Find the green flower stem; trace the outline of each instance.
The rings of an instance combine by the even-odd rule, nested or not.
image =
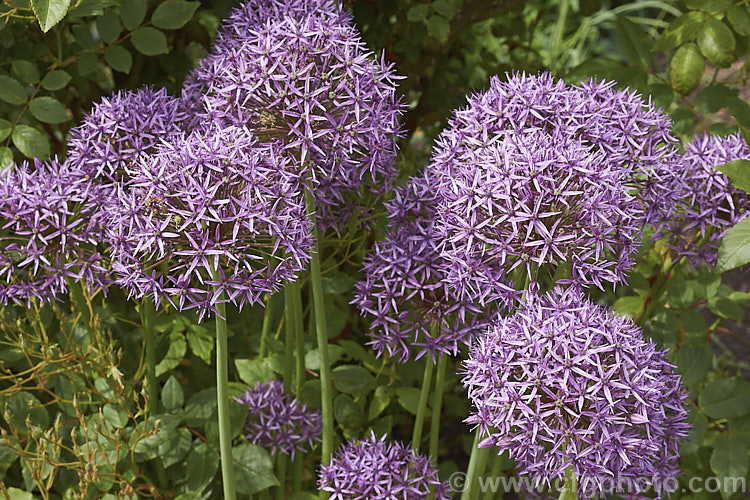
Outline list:
[[[147,387],[149,399],[149,414],[154,414],[159,412],[159,396],[156,372],[156,338],[154,332],[155,305],[149,297],[143,297],[141,304],[141,309],[143,318],[144,332],[144,339],[146,354],[146,369]]]
[[[312,253],[310,267],[310,272],[316,331],[318,349],[320,358],[320,372],[323,434],[322,441],[321,463],[327,466],[330,462],[332,453],[334,433],[333,420],[333,399],[330,364],[329,360],[326,315],[322,282],[319,250],[320,237],[318,237],[316,247]],[[305,193],[307,212],[314,229],[317,227],[313,194],[308,188]],[[319,498],[325,500],[329,497],[329,493],[321,491]]]
[[[429,454],[433,459],[437,461],[438,453],[439,436],[444,383],[447,360],[448,356],[444,353],[439,356],[437,366],[436,383],[433,394],[432,409],[430,428]]]
[[[83,324],[90,328],[91,328],[92,311],[89,302],[86,298],[85,291],[85,283],[81,280],[75,281],[71,278],[67,276],[66,280],[69,290],[72,296],[72,300],[74,309],[81,313],[81,320]]]
[[[273,301],[271,296],[267,294],[265,302],[266,302],[263,322],[262,325],[261,339],[258,358],[263,359],[268,351],[268,339],[272,327],[273,317]]]
[[[296,366],[295,394],[298,400],[301,396],[305,380],[305,367],[304,322],[301,295],[300,284],[296,281],[293,285],[293,295],[292,293],[295,321],[295,326]],[[294,459],[292,479],[292,492],[297,492],[302,490],[302,480],[304,465],[304,454],[298,451]]]
[[[230,433],[229,408],[228,367],[227,325],[226,320],[225,293],[216,287],[218,298],[216,306],[216,355],[217,397],[220,451],[224,500],[236,500],[233,468],[233,463]],[[216,283],[220,281],[218,270],[212,269],[212,278]]]
[[[427,404],[434,367],[434,363],[430,357],[426,356],[425,370],[424,372],[423,379],[413,431],[412,440],[412,447],[415,452],[419,450]]]
[[[492,459],[492,468],[489,477],[494,483],[489,484],[498,484],[498,489],[494,491],[490,487],[485,493],[484,500],[502,500],[504,492],[502,488],[502,484],[497,481],[503,471],[503,457],[497,455],[493,455]]]
[[[560,494],[559,500],[578,500],[577,485],[577,480],[575,472],[574,467],[569,465],[565,471],[565,481],[563,489]]]
[[[288,462],[288,457],[283,453],[277,453],[277,464],[276,471],[277,477],[280,483],[277,489],[276,498],[278,500],[284,500],[285,496],[286,485],[286,481]]]
[[[285,298],[284,312],[285,316],[284,323],[285,334],[284,365],[283,377],[284,391],[290,394],[292,393],[295,345],[296,325],[296,315],[295,315],[293,283],[287,282],[284,287],[284,300]]]
[[[484,472],[491,448],[479,448],[481,431],[478,427],[475,432],[475,438],[465,479],[465,485],[461,496],[461,500],[475,500],[479,494],[479,484],[478,479]]]

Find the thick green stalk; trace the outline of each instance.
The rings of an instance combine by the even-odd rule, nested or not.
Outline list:
[[[224,500],[236,500],[230,432],[229,409],[228,366],[228,357],[226,311],[224,300],[226,296],[223,290],[218,296],[216,320],[216,353],[217,363],[216,367],[217,385],[217,396],[220,451]],[[215,268],[211,273],[214,281],[220,281],[219,273]]]
[[[475,432],[475,438],[465,479],[465,485],[461,496],[461,500],[473,500],[479,497],[479,484],[478,479],[484,472],[491,447],[479,448],[481,431],[478,427]]]
[[[438,450],[443,391],[448,354],[441,354],[438,360],[436,379],[436,383],[433,394],[432,408],[432,412],[430,428],[429,454],[436,462],[438,457]]]
[[[433,372],[434,364],[431,357],[427,356],[423,378],[415,421],[413,430],[412,441],[412,447],[415,452],[419,450],[427,404]]]
[[[484,500],[500,500],[503,498],[504,490],[501,483],[498,481],[503,470],[503,463],[504,461],[502,457],[498,455],[493,455],[492,460],[493,465],[490,474],[488,484],[494,484],[499,487],[494,492],[492,488],[488,488],[484,496]]]
[[[322,282],[319,250],[321,238],[317,237],[316,249],[312,253],[310,267],[310,273],[318,350],[320,358],[320,372],[322,413],[322,428],[323,426],[321,461],[323,465],[329,465],[332,453],[334,433],[333,420],[333,399],[330,364],[329,360],[326,315]],[[313,195],[308,188],[305,193],[307,212],[314,229],[317,228]],[[325,500],[330,496],[327,492],[320,492],[320,499]]]
[[[288,457],[283,453],[278,453],[277,458],[277,464],[276,471],[277,477],[280,483],[277,489],[276,496],[276,500],[284,500],[285,496],[286,486],[286,481],[288,462]]]
[[[297,356],[296,361],[295,395],[300,399],[305,378],[304,322],[300,287],[299,283],[295,282],[293,288],[293,301],[295,321],[295,343]],[[298,452],[295,456],[293,465],[292,486],[292,493],[297,492],[302,490],[302,480],[304,464],[304,453]]]
[[[156,338],[154,334],[154,328],[155,306],[152,300],[147,297],[143,297],[141,304],[141,309],[143,318],[144,332],[144,339],[146,354],[146,369],[147,387],[149,399],[149,414],[154,414],[159,412],[159,394],[155,367],[156,365]]]
[[[573,466],[567,466],[565,472],[565,481],[563,489],[560,494],[559,500],[578,500],[577,485],[577,480],[574,468]]]
[[[285,330],[284,369],[283,377],[284,391],[291,394],[293,389],[293,378],[296,326],[296,320],[293,293],[294,283],[288,282],[284,287],[284,297],[285,301],[284,312],[285,313],[284,326]]]
[[[258,358],[263,359],[268,351],[268,346],[267,344],[272,326],[273,318],[273,302],[272,297],[268,295],[265,301],[266,303],[262,328],[260,345]]]

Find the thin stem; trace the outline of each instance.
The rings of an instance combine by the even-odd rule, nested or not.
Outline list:
[[[262,328],[260,345],[258,358],[263,359],[268,351],[268,345],[267,347],[268,339],[272,327],[273,307],[273,301],[271,296],[267,294],[265,302],[266,303]]]
[[[489,455],[490,447],[480,448],[478,446],[481,440],[481,429],[477,428],[475,432],[475,438],[465,479],[465,486],[461,496],[461,500],[473,500],[478,498],[479,490],[478,478],[483,474],[486,467],[486,463]]]
[[[502,500],[504,492],[499,479],[503,469],[503,458],[499,455],[493,455],[492,459],[492,468],[490,474],[490,478],[489,484],[494,484],[498,486],[497,488],[488,488],[484,496],[484,500]]]
[[[448,355],[443,353],[439,357],[437,366],[436,383],[433,395],[430,429],[429,454],[437,462],[442,403],[444,382]]]
[[[434,367],[434,363],[429,355],[426,361],[423,379],[413,431],[412,440],[412,447],[415,452],[419,450],[427,404]]]
[[[75,281],[71,278],[66,278],[69,290],[72,296],[72,300],[74,309],[80,312],[82,321],[90,330],[91,328],[92,310],[84,292],[84,288],[85,286],[83,281]]]
[[[216,305],[216,351],[217,363],[216,368],[219,435],[223,490],[225,500],[236,500],[230,432],[229,408],[228,367],[228,357],[226,311],[225,302],[226,294],[215,286],[218,297]],[[220,281],[218,270],[212,269],[212,279],[216,282]]]
[[[284,295],[285,303],[284,307],[285,321],[285,329],[284,370],[283,375],[284,391],[288,393],[292,392],[295,345],[296,323],[297,319],[294,312],[293,283],[287,282],[284,287]]]
[[[155,305],[149,297],[143,297],[141,304],[141,308],[143,317],[144,335],[144,339],[146,354],[146,371],[147,385],[149,400],[149,414],[159,413],[159,397],[157,380],[155,367],[156,365],[156,338],[154,332]]]
[[[316,246],[311,256],[310,271],[317,341],[320,360],[321,406],[321,410],[323,431],[322,440],[321,464],[326,465],[330,463],[333,445],[334,430],[333,425],[333,401],[330,365],[329,361],[327,329],[320,263],[319,246],[321,240],[318,236]],[[313,227],[317,230],[314,202],[312,192],[308,189],[305,193],[307,212]],[[321,491],[319,499],[324,500],[329,498],[329,493]]]

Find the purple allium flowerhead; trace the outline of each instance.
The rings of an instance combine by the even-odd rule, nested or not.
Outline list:
[[[209,84],[201,97],[207,118],[221,123],[249,127],[261,143],[278,145],[293,160],[304,165],[314,183],[319,226],[324,229],[340,226],[342,217],[336,212],[341,206],[348,210],[352,202],[385,192],[397,174],[395,162],[400,126],[398,120],[403,108],[396,96],[396,77],[391,64],[376,58],[366,47],[353,25],[336,17],[315,13],[298,17],[288,16],[268,20],[257,26],[249,28],[243,39],[237,43],[222,43],[194,77]]]
[[[33,299],[44,301],[56,298],[67,290],[66,279],[81,280],[92,290],[101,289],[106,292],[107,272],[102,265],[102,257],[96,250],[98,227],[93,223],[99,201],[90,180],[79,177],[70,168],[54,159],[44,163],[35,158],[34,168],[24,163],[0,171],[0,303],[7,305],[10,301],[26,306]]]
[[[315,409],[309,409],[294,398],[284,393],[283,384],[278,381],[271,381],[266,383],[260,382],[252,388],[247,389],[243,395],[235,399],[238,403],[248,406],[249,410],[245,425],[247,432],[246,438],[255,444],[271,450],[272,455],[278,452],[294,457],[295,451],[307,452],[321,439],[322,423],[320,411]]]
[[[113,204],[107,236],[113,248],[113,267],[121,284],[135,296],[152,295],[156,303],[164,297],[178,309],[198,308],[200,316],[214,309],[220,295],[211,289],[218,285],[231,302],[239,306],[256,303],[263,293],[276,291],[287,280],[292,280],[306,267],[313,245],[310,222],[306,215],[299,166],[272,148],[260,146],[247,129],[228,126],[212,128],[174,137],[129,173],[130,180],[118,192],[120,204]],[[219,280],[211,279],[212,271],[219,269]]]
[[[387,443],[384,436],[378,440],[373,431],[369,437],[360,441],[351,441],[341,446],[333,456],[329,465],[320,466],[318,477],[318,485],[321,490],[331,493],[331,500],[353,500],[376,499],[405,500],[425,500],[433,498],[437,500],[447,500],[452,498],[448,485],[439,479],[438,472],[429,456],[416,452],[410,447],[398,442]]]
[[[715,168],[731,161],[741,159],[750,160],[750,150],[740,134],[736,133],[725,137],[706,135],[697,136],[687,147],[678,162],[679,167],[664,187],[666,192],[674,193],[677,200],[664,215],[657,225],[658,230],[654,237],[658,238],[666,233],[670,236],[672,248],[680,255],[685,256],[696,266],[705,263],[711,265],[715,263],[719,243],[727,229],[746,217],[750,202],[750,195],[734,187],[726,175]]]
[[[466,422],[479,427],[486,438],[479,446],[507,450],[521,472],[548,485],[564,478],[566,466],[574,465],[581,491],[599,491],[602,480],[614,478],[664,479],[677,477],[678,443],[690,433],[684,402],[687,395],[665,352],[658,350],[653,341],[644,339],[640,328],[631,321],[585,299],[582,291],[574,286],[564,291],[558,287],[552,292],[541,296],[531,293],[513,316],[500,318],[485,334],[476,336],[462,371],[473,410]]]
[[[494,306],[480,307],[477,303],[457,297],[445,279],[444,267],[440,257],[440,235],[435,229],[435,213],[438,201],[434,187],[429,178],[423,174],[412,178],[408,184],[396,189],[394,199],[385,204],[390,220],[385,239],[378,242],[365,258],[363,265],[363,278],[356,286],[354,303],[358,306],[362,314],[372,319],[369,343],[380,357],[384,352],[404,362],[427,354],[434,359],[441,354],[456,355],[460,344],[468,344],[472,334],[486,326]]]
[[[443,237],[442,255],[446,263],[446,278],[460,297],[485,303],[496,300],[505,305],[513,302],[525,282],[549,277],[553,281],[601,286],[604,282],[619,283],[625,281],[625,273],[633,264],[632,255],[639,244],[644,215],[640,204],[625,183],[626,173],[601,150],[592,147],[556,128],[548,130],[535,127],[508,131],[505,121],[498,121],[483,103],[497,89],[491,89],[488,93],[476,96],[466,110],[458,111],[439,139],[428,173],[434,179],[440,201],[437,212],[437,224]],[[567,270],[567,276],[555,275],[562,268]]]

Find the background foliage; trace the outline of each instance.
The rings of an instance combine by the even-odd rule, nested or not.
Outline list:
[[[0,327],[0,491],[12,498],[109,498],[133,495],[217,499],[218,450],[214,448],[216,399],[212,387],[213,326],[186,314],[158,312],[160,415],[145,419],[146,393],[141,384],[144,369],[140,310],[114,291],[105,299],[100,296],[28,309],[15,306],[2,309]],[[429,155],[430,144],[451,110],[463,104],[467,93],[485,87],[491,75],[512,71],[536,72],[545,69],[574,83],[590,76],[615,80],[651,98],[673,118],[675,133],[685,142],[701,131],[723,134],[738,130],[750,140],[749,67],[750,7],[746,1],[714,0],[659,1],[537,0],[349,0],[363,37],[374,51],[384,51],[406,78],[401,86],[408,108],[400,163],[404,177],[416,171]],[[0,4],[0,168],[25,158],[64,155],[67,132],[97,100],[117,89],[153,85],[177,92],[186,72],[206,51],[218,25],[234,3],[229,1],[65,0],[6,0]],[[746,325],[747,273],[697,269],[674,262],[666,246],[648,243],[648,235],[627,289],[608,290],[598,299],[635,318],[657,342],[668,348],[691,394],[692,437],[681,449],[683,478],[747,476],[750,441],[750,341]],[[333,409],[340,438],[360,437],[370,428],[407,441],[416,407],[423,362],[402,364],[378,359],[364,346],[366,326],[349,304],[362,255],[378,234],[358,234],[353,245],[342,246],[346,238],[328,237],[323,266],[336,397]],[[271,309],[252,308],[230,318],[234,391],[283,372],[281,341],[272,340],[267,358],[257,356],[263,314],[270,314],[275,335],[282,330],[283,297],[271,297]],[[454,375],[447,378],[440,460],[443,475],[465,468],[471,437],[462,421],[469,407]],[[234,449],[240,493],[255,493],[278,484],[267,451],[240,440]],[[306,404],[319,405],[318,356],[308,335]],[[730,244],[749,262],[750,233],[734,233]],[[742,493],[677,494],[675,498],[742,498]],[[239,405],[233,406],[233,436],[240,436],[244,413]],[[315,452],[306,457],[308,486],[313,489]]]

